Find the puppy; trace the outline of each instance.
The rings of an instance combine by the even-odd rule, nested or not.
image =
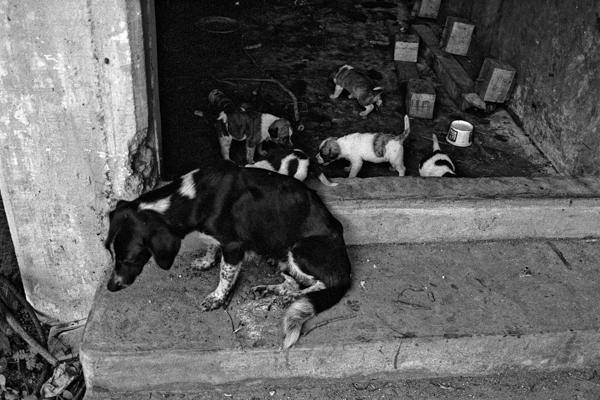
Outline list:
[[[375,85],[369,77],[357,71],[351,65],[344,65],[338,70],[333,79],[335,86],[334,93],[329,97],[332,99],[337,99],[345,88],[349,93],[348,98],[356,98],[361,106],[365,107],[365,110],[359,113],[360,116],[366,117],[374,109],[375,105],[382,106],[382,101],[381,96],[383,92],[383,87]]]
[[[395,136],[390,134],[378,133],[354,133],[338,138],[328,138],[321,142],[317,158],[318,163],[326,165],[340,158],[347,159],[351,165],[348,177],[352,178],[356,177],[360,170],[364,161],[376,163],[389,162],[392,170],[396,170],[400,176],[405,176],[405,168],[403,158],[403,143],[410,133],[410,122],[408,116],[405,114],[404,123],[404,133],[400,136]]]
[[[256,168],[260,168],[280,173],[281,174],[291,176],[300,181],[304,181],[309,175],[315,175],[325,186],[336,186],[339,184],[329,181],[327,178],[314,162],[311,161],[304,151],[297,149],[288,149],[280,146],[269,149],[265,159],[258,161],[253,164],[247,164],[246,167]]]
[[[423,177],[455,177],[456,175],[455,167],[452,161],[448,155],[442,152],[441,152],[437,136],[432,133],[433,145],[433,151],[424,157],[419,164],[419,174]]]
[[[261,146],[264,141],[272,140],[280,144],[291,144],[291,137],[293,133],[291,123],[286,119],[270,114],[240,109],[229,113],[222,112],[219,114],[218,121],[222,122],[224,129],[219,129],[219,141],[223,158],[228,161],[232,140],[241,141],[246,141],[246,161],[249,163],[254,163],[254,156],[257,146],[259,153],[263,153]]]
[[[216,126],[221,152],[224,159],[229,161],[231,144],[233,140],[246,142],[246,163],[254,163],[254,155],[258,145],[258,152],[262,154],[261,144],[266,141],[271,140],[281,144],[291,143],[291,137],[293,133],[290,121],[271,114],[254,111],[247,103],[237,108],[231,99],[218,89],[213,89],[208,96],[209,103],[218,114]]]
[[[318,313],[335,305],[349,289],[351,282],[351,267],[344,242],[342,225],[328,210],[316,193],[297,180],[290,177],[256,168],[241,168],[226,160],[204,168],[195,170],[132,201],[119,201],[109,216],[109,228],[105,246],[114,259],[114,268],[107,284],[108,291],[117,291],[125,288],[133,283],[151,257],[163,269],[171,268],[184,236],[195,231],[210,238],[215,245],[194,265],[205,270],[215,263],[215,256],[220,253],[220,270],[218,287],[201,302],[205,312],[223,306],[236,281],[244,258],[253,253],[277,260],[285,280],[280,284],[255,287],[258,292],[293,297],[294,301],[285,312],[283,322],[284,337],[283,348],[287,349],[298,340],[303,323]]]

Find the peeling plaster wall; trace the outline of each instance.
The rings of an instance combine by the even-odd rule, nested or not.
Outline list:
[[[109,256],[103,246],[107,225],[107,213],[117,198],[133,198],[156,181],[156,168],[152,167],[154,158],[148,127],[141,19],[138,1],[128,0],[92,0],[85,2],[70,0],[0,0],[0,164],[0,188],[26,293],[35,308],[53,318],[65,321],[85,317],[91,305],[94,293],[109,266]],[[142,158],[129,152],[145,149]]]

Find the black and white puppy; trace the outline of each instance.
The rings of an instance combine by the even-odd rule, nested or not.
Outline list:
[[[277,173],[256,168],[237,167],[230,162],[222,161],[215,165],[191,172],[164,186],[149,192],[132,201],[119,201],[109,216],[110,224],[105,246],[112,254],[115,264],[107,286],[110,291],[121,290],[132,284],[151,256],[162,269],[170,269],[180,248],[181,240],[189,233],[197,231],[210,237],[222,254],[220,265],[220,279],[217,288],[205,298],[202,304],[203,310],[212,310],[224,304],[237,279],[245,255],[254,253],[277,260],[285,278],[282,284],[257,287],[260,291],[295,297],[294,301],[285,312],[283,326],[285,335],[283,347],[287,349],[298,340],[303,323],[320,312],[335,305],[347,291],[351,283],[351,268],[344,241],[342,225],[328,210],[316,193],[297,180]],[[219,251],[212,249],[195,266],[206,269],[215,263],[214,257]]]
[[[300,181],[304,181],[309,175],[313,175],[319,179],[325,186],[336,186],[339,184],[329,181],[328,179],[316,164],[307,156],[305,152],[300,149],[289,149],[282,146],[271,146],[267,152],[265,159],[256,162],[252,164],[247,164],[246,167],[253,168],[260,168],[280,173],[281,174],[291,176]]]
[[[349,93],[348,98],[356,98],[360,105],[366,109],[358,114],[365,117],[374,110],[375,105],[380,107],[383,103],[381,97],[383,91],[383,87],[375,85],[369,77],[362,73],[356,70],[351,65],[343,65],[337,72],[333,78],[335,85],[334,93],[329,97],[332,99],[337,99],[345,88]]]
[[[436,133],[432,134],[433,146],[433,151],[424,157],[419,164],[419,174],[423,177],[456,177],[456,171],[453,163],[449,156],[441,151]]]
[[[401,177],[405,175],[405,169],[403,157],[404,152],[403,144],[410,132],[410,122],[408,116],[405,114],[404,123],[404,130],[403,134],[398,136],[382,133],[352,133],[339,138],[330,137],[322,141],[319,147],[319,151],[316,158],[319,163],[325,165],[339,159],[345,159],[351,162],[348,178],[352,178],[356,177],[365,161],[376,163],[389,162],[391,170],[396,170]]]

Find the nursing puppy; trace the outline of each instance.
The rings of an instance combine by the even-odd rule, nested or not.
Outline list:
[[[279,146],[269,149],[265,158],[252,164],[247,164],[246,167],[253,168],[260,168],[276,172],[280,174],[291,176],[300,181],[304,181],[309,175],[313,175],[319,179],[325,186],[337,186],[338,184],[328,180],[319,167],[312,162],[305,152],[299,149],[288,149],[281,146]]]
[[[332,99],[337,99],[345,88],[349,93],[348,98],[356,98],[361,106],[365,107],[365,110],[359,113],[360,116],[366,117],[374,108],[376,104],[379,108],[382,104],[381,96],[384,89],[380,86],[376,86],[370,78],[362,73],[357,71],[351,65],[344,65],[338,70],[333,79],[335,86],[334,93],[329,97]]]
[[[254,253],[277,260],[285,280],[280,284],[255,287],[258,292],[290,296],[295,300],[285,312],[283,321],[284,339],[283,346],[286,350],[298,340],[303,323],[318,313],[335,305],[347,291],[351,283],[351,268],[340,222],[330,213],[316,193],[297,180],[290,177],[256,168],[241,168],[225,160],[206,168],[195,170],[164,186],[149,192],[132,201],[119,201],[109,216],[110,224],[105,246],[111,253],[115,265],[107,285],[108,290],[117,291],[125,288],[133,283],[151,257],[163,269],[170,269],[184,237],[195,230],[210,237],[214,244],[204,257],[193,264],[196,268],[207,269],[215,263],[215,255],[221,252],[219,281],[218,286],[202,301],[202,308],[207,311],[223,306],[238,277],[245,256]]]
[[[419,164],[419,174],[423,177],[455,177],[456,175],[455,167],[449,156],[441,151],[437,137],[434,132],[432,135],[433,143],[433,151],[424,157]]]
[[[281,118],[271,114],[252,111],[247,111],[243,109],[239,109],[229,113],[223,112],[219,114],[218,120],[223,124],[224,129],[219,129],[218,134],[222,155],[225,160],[229,160],[230,148],[233,140],[240,141],[246,141],[246,160],[249,164],[254,162],[254,155],[258,145],[258,153],[263,153],[261,146],[263,142],[270,140],[280,144],[291,144],[291,137],[293,133],[291,125],[287,119]]]
[[[405,176],[405,168],[403,158],[403,143],[410,133],[410,122],[408,116],[405,114],[404,123],[404,131],[402,135],[398,136],[381,133],[354,133],[338,138],[328,138],[321,142],[317,158],[318,163],[325,165],[342,158],[350,161],[350,169],[348,177],[352,178],[356,177],[360,170],[364,161],[376,163],[389,162],[392,170],[396,170],[400,176]]]

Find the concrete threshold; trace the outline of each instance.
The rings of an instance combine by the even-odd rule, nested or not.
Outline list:
[[[202,272],[189,267],[195,252],[183,252],[173,269],[167,272],[150,264],[133,286],[116,294],[100,289],[88,320],[81,350],[81,355],[90,397],[109,393],[151,390],[199,390],[217,385],[246,385],[285,380],[314,382],[318,379],[379,376],[418,377],[490,374],[512,368],[531,370],[552,370],[597,364],[600,360],[600,275],[596,272],[600,261],[600,247],[596,240],[520,240],[509,241],[366,245],[349,247],[354,273],[353,287],[337,305],[308,322],[297,345],[287,352],[281,352],[281,317],[285,307],[277,298],[255,298],[250,288],[254,285],[279,282],[280,278],[275,270],[263,263],[248,262],[226,310],[200,312],[200,303],[218,282],[218,270]]]
[[[600,179],[593,177],[544,176],[540,177],[460,178],[377,177],[373,178],[333,179],[341,184],[336,187],[327,187],[317,182],[310,182],[309,186],[317,191],[329,208],[340,220],[344,226],[346,242],[351,245],[378,243],[412,243],[446,241],[499,240],[521,238],[581,238],[600,237]],[[182,244],[183,251],[191,251],[198,248],[198,242],[190,236]]]

